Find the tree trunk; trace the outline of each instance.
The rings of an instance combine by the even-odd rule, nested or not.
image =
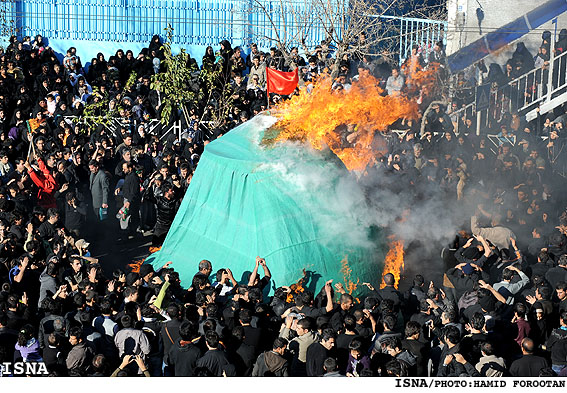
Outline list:
[[[421,123],[420,132],[420,136],[424,135],[425,129],[427,116],[431,111],[433,106],[436,105],[442,105],[446,107],[448,102],[444,101],[432,101],[427,108],[423,114]]]

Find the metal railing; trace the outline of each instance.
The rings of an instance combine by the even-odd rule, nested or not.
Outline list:
[[[291,37],[300,26],[299,22],[290,22],[291,8],[298,14],[305,13],[309,2],[300,1],[258,0],[268,12],[261,11],[252,0],[56,0],[7,0],[2,2],[7,21],[13,21],[15,31],[20,39],[25,36],[34,36],[38,34],[51,39],[99,41],[140,42],[148,43],[155,34],[164,35],[164,29],[170,23],[174,30],[172,40],[173,44],[203,46],[211,45],[218,46],[220,41],[225,39],[230,40],[233,45],[246,45],[260,39],[260,47],[267,48],[274,45],[275,32],[273,27],[284,29]],[[313,47],[326,37],[322,27],[312,26],[305,41],[309,47]],[[281,12],[282,3],[287,12]]]
[[[181,140],[181,135],[183,131],[183,125],[180,119],[164,126],[159,119],[151,119],[145,122],[134,121],[130,119],[117,117],[118,118],[112,118],[108,123],[104,124],[104,128],[110,133],[115,136],[119,136],[119,130],[124,127],[132,131],[137,127],[143,124],[145,133],[152,136],[157,136],[159,140],[162,140],[172,133],[175,135],[177,140]],[[64,116],[65,120],[73,124],[78,124],[87,125],[92,124],[92,121],[96,119],[95,117],[81,116]]]
[[[567,96],[560,97],[567,92],[567,51],[557,56],[552,56],[548,63],[538,68],[532,70],[510,81],[503,86],[491,88],[488,109],[481,111],[480,120],[480,128],[490,128],[494,122],[498,122],[505,113],[529,114],[528,120],[535,118],[532,110],[555,99],[559,99],[563,102],[567,101]],[[454,112],[453,116],[473,118],[478,115],[476,109],[475,101]]]
[[[425,60],[435,44],[440,41],[446,46],[448,22],[428,19],[388,16],[382,15],[377,17],[384,19],[396,24],[396,28],[399,32],[399,66],[411,55],[412,47],[418,46],[421,50]]]

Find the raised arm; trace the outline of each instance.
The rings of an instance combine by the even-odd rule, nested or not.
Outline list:
[[[333,301],[331,293],[331,284],[333,280],[330,280],[326,282],[325,287],[325,292],[327,297],[327,301],[326,308],[327,313],[332,311],[333,309]]]
[[[252,286],[257,277],[258,271],[259,266],[261,258],[258,256],[257,255],[255,262],[255,266],[251,274],[249,279],[248,286]]]
[[[494,295],[496,299],[502,303],[506,304],[506,300],[503,295],[502,295],[497,291],[489,284],[482,280],[479,280],[479,284],[481,288],[486,289],[487,289]]]
[[[264,276],[270,278],[271,278],[271,273],[268,267],[267,266],[266,262],[264,258],[261,258],[260,260],[260,264],[263,268],[264,272]]]

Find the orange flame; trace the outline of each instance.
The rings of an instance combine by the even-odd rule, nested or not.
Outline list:
[[[363,170],[374,161],[377,154],[372,145],[376,131],[383,131],[401,117],[415,118],[417,113],[417,104],[404,96],[382,96],[377,80],[371,76],[361,75],[360,81],[354,82],[348,91],[342,90],[332,91],[330,78],[324,77],[315,83],[311,92],[302,90],[300,94],[281,104],[278,123],[274,126],[281,131],[275,141],[292,140],[308,141],[313,148],[320,150],[326,145],[338,156],[349,170]],[[347,126],[352,126],[350,141],[346,138]]]
[[[297,281],[297,283],[290,285],[290,290],[291,290],[288,294],[286,300],[287,303],[292,303],[294,300],[294,294],[298,294],[303,292],[306,290],[303,286],[304,282],[306,278],[306,269],[303,269],[302,274],[303,272],[303,276]]]
[[[132,261],[132,263],[126,265],[131,269],[131,272],[135,273],[139,273],[141,267],[144,262],[145,259],[141,259],[137,260]]]
[[[131,272],[135,273],[139,273],[140,269],[143,264],[145,260],[145,258],[137,260],[133,260],[132,263],[126,265],[131,269]],[[152,254],[157,251],[158,251],[162,248],[160,247],[150,247],[149,250],[150,254]]]
[[[344,256],[346,257],[341,261],[341,270],[340,270],[343,275],[344,284],[344,288],[347,293],[352,295],[352,294],[357,288],[359,283],[359,279],[358,277],[356,282],[353,282],[351,278],[352,270],[349,265],[348,262],[348,256]]]
[[[390,273],[394,275],[395,279],[395,287],[397,288],[399,284],[401,273],[404,268],[404,243],[400,240],[392,240],[389,244],[389,250],[385,258],[384,264],[383,273],[384,274]],[[382,282],[380,288],[384,288],[386,283]]]
[[[438,64],[434,63],[425,68],[420,68],[418,64],[414,63],[410,63],[407,67],[401,67],[406,76],[405,85],[406,85],[405,94],[407,96],[417,96],[421,93],[425,95],[435,95],[435,90],[437,86],[442,86],[439,82],[441,70]]]
[[[161,249],[161,245],[160,247],[149,247],[149,251],[151,255],[152,254],[160,250]]]

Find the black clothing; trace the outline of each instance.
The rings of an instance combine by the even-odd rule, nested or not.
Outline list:
[[[244,327],[244,344],[248,345],[254,348],[254,353],[256,354],[260,353],[265,345],[266,344],[261,342],[264,334],[262,328],[256,328],[249,325]]]
[[[538,377],[541,369],[549,367],[547,361],[543,358],[538,356],[532,355],[524,355],[519,359],[513,362],[510,367],[510,372],[511,376],[516,377]]]
[[[132,170],[125,178],[122,190],[124,198],[128,200],[131,204],[135,203],[139,204],[141,199],[140,186],[140,180],[138,175]]]
[[[14,358],[15,345],[18,339],[18,330],[9,329],[8,327],[2,327],[0,330],[0,346],[4,347],[6,351],[6,361],[10,361]]]
[[[379,298],[383,300],[384,299],[391,299],[394,303],[394,312],[397,312],[402,305],[403,305],[404,301],[403,295],[396,289],[392,286],[386,286],[377,292]]]
[[[223,371],[226,371],[230,369],[229,366],[231,365],[225,352],[219,349],[207,351],[197,362],[197,367],[202,367],[207,369],[211,372],[212,376],[216,376],[219,377],[223,376]]]
[[[257,357],[255,353],[256,351],[254,347],[245,343],[241,343],[235,351],[229,351],[229,357],[230,361],[235,367],[237,376],[243,376],[247,377],[251,376],[252,371],[254,363]]]
[[[42,223],[39,227],[39,235],[45,240],[50,240],[54,238],[57,232],[55,226],[50,223],[46,220],[46,221]]]
[[[561,281],[566,282],[567,282],[567,269],[563,268],[564,267],[556,266],[558,267],[551,268],[548,270],[545,276],[546,279],[549,283],[554,290],[555,288],[557,283]]]
[[[322,376],[325,372],[323,366],[325,360],[328,356],[328,351],[321,343],[315,342],[308,347],[306,355],[306,368],[307,376]]]
[[[77,201],[75,208],[68,203],[65,204],[65,228],[69,231],[80,231],[85,223],[86,220],[87,210],[86,206]]]
[[[567,365],[567,329],[562,328],[558,328],[553,330],[551,334],[546,343],[546,350],[551,352],[551,361],[552,365]]]
[[[429,347],[424,343],[418,340],[414,340],[404,339],[402,342],[402,349],[406,350],[412,354],[416,357],[416,366],[417,376],[423,376],[427,375],[427,363],[429,356]]]
[[[195,345],[191,343],[182,345],[179,341],[174,345],[170,346],[167,358],[167,363],[174,368],[174,376],[182,376],[189,377],[194,376],[194,372],[197,362],[201,355],[200,349]]]
[[[160,332],[161,339],[163,343],[164,354],[168,354],[173,346],[180,341],[181,338],[179,334],[179,328],[181,324],[181,321],[177,319],[173,319],[166,322],[162,325]]]

